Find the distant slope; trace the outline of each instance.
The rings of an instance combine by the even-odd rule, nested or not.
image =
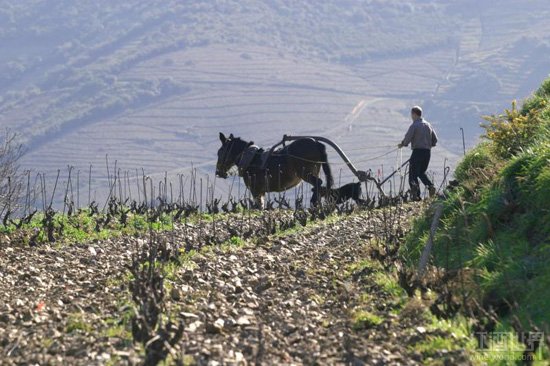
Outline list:
[[[470,139],[478,135],[479,114],[495,112],[512,97],[529,94],[549,68],[543,54],[549,54],[546,1],[533,1],[517,10],[514,1],[476,3],[476,14],[471,14],[472,3],[412,1],[398,4],[388,1],[313,1],[291,2],[280,0],[260,1],[153,1],[87,2],[57,1],[51,4],[29,1],[8,1],[0,11],[0,19],[5,25],[0,31],[0,124],[20,131],[30,149],[24,164],[30,168],[53,172],[69,163],[83,169],[90,163],[101,167],[106,153],[129,169],[143,167],[152,173],[187,168],[191,162],[202,165],[205,173],[211,174],[218,130],[233,132],[267,146],[278,141],[284,133],[326,135],[335,139],[361,167],[395,166],[395,155],[369,160],[383,154],[399,140],[408,122],[407,111],[411,104],[422,103],[444,140],[436,154],[433,168],[439,175],[445,159],[455,161],[463,145],[457,140],[459,127],[464,127]],[[349,114],[363,101],[369,104],[349,122]]]

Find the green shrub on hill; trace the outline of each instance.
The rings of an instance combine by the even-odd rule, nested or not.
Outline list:
[[[540,131],[543,120],[541,113],[547,106],[547,101],[546,97],[534,96],[532,104],[532,109],[526,110],[527,109],[518,110],[516,102],[514,101],[511,109],[506,109],[504,114],[499,115],[485,116],[486,124],[481,125],[486,131],[485,137],[491,141],[491,145],[499,157],[505,158],[509,158],[532,145],[536,141],[535,137]]]

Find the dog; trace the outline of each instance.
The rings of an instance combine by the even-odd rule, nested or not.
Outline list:
[[[327,190],[326,188],[322,187],[320,191],[320,195],[329,201],[336,204],[340,204],[344,203],[350,199],[352,199],[359,204],[363,204],[365,201],[360,198],[362,193],[361,188],[361,181],[356,183],[349,183],[342,186],[338,188]]]

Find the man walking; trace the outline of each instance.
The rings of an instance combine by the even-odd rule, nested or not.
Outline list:
[[[397,147],[401,148],[411,143],[412,152],[409,163],[409,182],[411,194],[411,199],[418,201],[420,198],[420,190],[418,177],[429,190],[430,197],[434,196],[436,192],[434,185],[429,179],[426,174],[427,169],[430,161],[431,153],[431,148],[435,146],[438,140],[434,130],[430,123],[422,118],[422,109],[418,106],[414,106],[411,110],[411,116],[412,122],[403,140]]]

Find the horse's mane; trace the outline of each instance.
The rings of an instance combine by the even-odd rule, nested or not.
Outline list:
[[[246,141],[244,140],[240,137],[230,137],[229,141],[233,141],[234,142],[247,144],[249,146],[254,145],[254,142],[252,141]]]

